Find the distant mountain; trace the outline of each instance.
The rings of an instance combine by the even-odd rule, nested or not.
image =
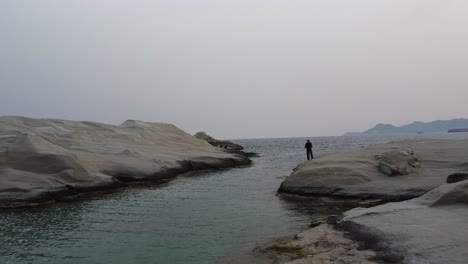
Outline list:
[[[468,128],[461,128],[459,129],[452,129],[447,132],[451,133],[457,133],[468,132]]]
[[[468,119],[460,118],[459,119],[445,120],[440,120],[424,123],[426,122],[422,122],[416,121],[410,124],[403,125],[398,127],[390,124],[383,124],[381,123],[370,129],[363,132],[351,132],[344,134],[345,136],[356,135],[370,135],[393,134],[402,134],[425,133],[446,133],[450,130],[457,129],[468,129]]]

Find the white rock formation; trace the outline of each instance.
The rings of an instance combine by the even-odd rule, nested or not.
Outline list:
[[[294,171],[291,176],[287,177],[278,191],[287,193],[305,195],[323,195],[327,196],[361,198],[377,198],[387,201],[403,200],[417,197],[445,183],[447,176],[456,172],[468,170],[467,152],[468,148],[468,140],[411,140],[378,145],[374,145],[367,148],[332,154],[301,163]],[[391,177],[379,170],[379,166],[383,161],[396,170],[401,170],[401,175]],[[418,162],[412,154],[405,155],[397,153],[407,153],[413,151],[418,158]]]
[[[226,152],[188,134],[173,125],[129,120],[118,126],[97,123],[47,119],[36,119],[21,117],[0,117],[0,206],[18,206],[28,202],[43,202],[53,200],[58,197],[89,191],[119,187],[126,181],[157,180],[172,177],[180,173],[201,169],[220,168],[248,164],[250,160],[242,156]]]
[[[413,152],[414,151],[407,149],[409,150],[393,150],[389,151],[377,156],[376,158],[378,161],[378,169],[385,174],[390,176],[401,175],[406,175],[415,172],[415,168],[420,168],[421,166],[418,161]]]
[[[354,209],[347,212],[343,221],[360,225],[359,229],[371,233],[378,234],[380,243],[385,243],[388,251],[401,256],[402,263],[413,263],[438,264],[442,263],[463,264],[468,263],[468,180],[455,183],[443,185],[418,198],[407,201],[387,204],[366,209],[360,208]]]

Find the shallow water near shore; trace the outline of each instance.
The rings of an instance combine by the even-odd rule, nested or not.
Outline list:
[[[310,221],[325,216],[319,212],[312,213],[276,197],[276,191],[285,176],[289,175],[294,167],[306,157],[303,148],[305,138],[235,140],[245,146],[247,151],[258,152],[262,157],[255,158],[252,166],[208,173],[198,173],[192,176],[182,177],[160,185],[127,189],[121,192],[74,202],[58,204],[50,207],[0,212],[0,263],[172,263],[221,263],[233,252],[267,242],[274,238],[291,235],[305,229]],[[460,134],[393,136],[338,137],[313,138],[315,155],[319,156],[325,153],[361,147],[371,144],[411,138],[468,138],[468,133]]]

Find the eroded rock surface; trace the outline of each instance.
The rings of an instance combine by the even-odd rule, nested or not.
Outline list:
[[[387,204],[367,209],[359,208],[346,212],[343,222],[359,225],[361,231],[379,234],[379,242],[387,244],[388,250],[403,257],[402,263],[417,263],[438,264],[442,263],[461,264],[467,263],[468,257],[468,204],[468,181],[462,181],[457,183],[443,185],[420,197],[407,201]]]
[[[367,208],[358,208],[347,211],[343,215],[325,223],[318,222],[317,226],[303,233],[321,237],[320,242],[301,243],[303,235],[295,239],[275,245],[278,260],[292,255],[290,251],[281,252],[282,248],[293,249],[295,260],[291,263],[349,263],[348,254],[336,253],[332,262],[309,253],[321,245],[329,245],[327,250],[334,251],[336,240],[344,243],[340,248],[350,248],[356,264],[376,261],[378,263],[432,264],[447,263],[459,264],[468,263],[468,180],[466,173],[468,166],[466,155],[468,140],[411,140],[372,146],[365,149],[333,154],[300,164],[291,176],[284,181],[279,190],[287,193],[335,198],[350,197],[367,201],[371,197],[385,204]],[[352,248],[355,244],[359,244],[355,252]],[[323,236],[324,232],[335,236]],[[387,168],[382,168],[383,162]],[[454,183],[446,184],[445,181]]]
[[[347,263],[370,263],[433,264],[447,263],[454,264],[466,264],[468,259],[468,193],[468,180],[450,184],[444,184],[428,192],[420,197],[401,202],[393,202],[369,208],[357,208],[344,212],[343,216],[326,221],[320,221],[312,228],[297,235],[294,239],[276,243],[267,246],[260,251],[267,255],[277,263],[302,264]]]
[[[0,117],[0,207],[19,206],[32,202],[46,202],[64,196],[90,191],[120,187],[131,181],[159,180],[172,177],[180,173],[201,169],[221,168],[247,164],[251,161],[243,156],[226,152],[188,134],[173,125],[129,120],[118,126],[97,123],[47,119],[36,119],[21,117]]]
[[[298,234],[293,240],[271,244],[260,250],[265,254],[269,254],[271,258],[276,257],[275,263],[300,264],[331,264],[335,263],[352,264],[360,263],[365,264],[378,263],[374,260],[376,253],[370,250],[361,250],[358,243],[346,237],[344,233],[327,224],[323,224]]]
[[[399,201],[417,197],[445,183],[447,175],[460,171],[468,170],[468,162],[466,158],[466,152],[468,148],[468,140],[411,140],[379,145],[374,145],[366,148],[326,155],[313,160],[301,163],[294,171],[281,185],[279,192],[302,195],[358,198],[367,199],[373,199],[377,198],[383,201]],[[392,175],[397,171],[400,175],[391,177],[379,170],[379,164],[383,162],[389,164]]]
[[[230,141],[224,140],[218,140],[210,136],[204,132],[198,132],[193,136],[199,139],[207,141],[207,142],[216,147],[234,151],[240,151],[244,149],[243,146],[237,144]]]
[[[414,154],[414,152],[410,149],[406,149],[402,150],[393,150],[389,151],[375,157],[378,161],[378,168],[381,172],[390,176],[401,175],[405,175],[410,174],[417,171],[414,169],[420,168],[421,166]]]

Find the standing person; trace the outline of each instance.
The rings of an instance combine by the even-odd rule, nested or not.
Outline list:
[[[313,155],[312,148],[313,146],[311,142],[309,141],[311,140],[307,140],[306,144],[305,145],[306,150],[307,154],[307,160],[313,159]]]

